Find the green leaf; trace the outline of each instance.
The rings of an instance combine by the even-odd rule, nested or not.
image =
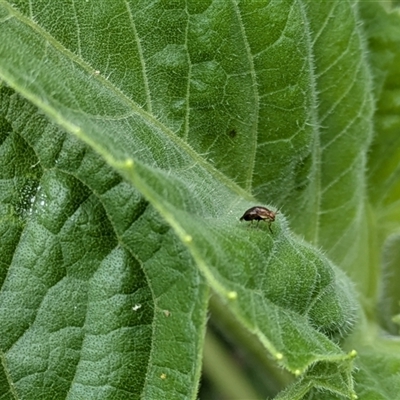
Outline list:
[[[355,348],[366,344],[344,340],[354,328],[360,306],[369,317],[376,298],[379,240],[369,249],[377,200],[384,189],[368,198],[367,180],[380,180],[365,174],[373,124],[374,92],[367,57],[367,44],[356,2],[189,2],[115,2],[51,3],[0,0],[0,77],[5,84],[1,89],[0,233],[1,241],[0,341],[2,393],[3,398],[197,398],[209,292],[216,294],[213,319],[231,319],[233,338],[243,329],[253,336],[240,343],[251,350],[255,341],[261,346],[262,370],[272,363],[292,373],[298,380],[279,395],[283,398],[301,398],[310,393],[331,394],[340,398],[356,398],[354,388],[372,387],[363,374],[351,375]],[[251,228],[237,219],[252,205],[267,204],[277,214],[270,231],[263,221]],[[397,185],[396,173],[389,173],[393,181],[389,191]],[[362,354],[359,365],[369,368]],[[366,326],[361,318],[356,329]]]
[[[201,347],[208,290],[202,282],[190,256],[165,224],[161,221],[144,199],[111,170],[92,152],[48,123],[34,108],[14,95],[4,93],[2,103],[11,122],[18,115],[13,132],[2,144],[10,143],[9,159],[2,158],[13,174],[17,166],[25,165],[26,172],[40,164],[43,168],[34,188],[30,182],[22,181],[21,188],[15,188],[14,179],[9,179],[10,219],[23,227],[13,237],[13,256],[1,295],[2,349],[7,355],[4,362],[7,381],[2,387],[28,398],[41,396],[123,398],[127,396],[154,398],[165,392],[177,399],[195,395],[200,368]],[[20,192],[26,193],[20,210],[12,206],[13,198],[20,199]],[[16,142],[20,142],[22,164],[18,159],[9,161],[16,151]],[[36,159],[22,158],[27,145]],[[175,354],[180,354],[179,365],[173,362]],[[185,305],[188,296],[193,299],[189,306]]]
[[[398,9],[383,8],[382,4],[362,2],[361,8],[370,49],[369,58],[374,74],[377,108],[374,119],[376,132],[369,156],[369,186],[368,184],[371,205],[369,216],[371,227],[371,246],[374,250],[371,259],[371,265],[379,266],[381,257],[382,268],[375,268],[377,280],[380,284],[378,295],[369,299],[368,313],[371,307],[378,307],[378,316],[371,322],[360,330],[351,341],[359,343],[358,350],[360,356],[356,363],[357,367],[355,376],[356,390],[361,399],[389,399],[398,397],[400,383],[398,354],[400,350],[398,337],[386,335],[382,337],[379,333],[382,327],[392,334],[397,335],[399,330],[395,315],[400,312],[400,300],[398,291],[399,279],[398,267],[400,258],[399,245],[400,188],[399,184],[400,172],[399,136],[400,130],[400,105],[398,72],[400,65],[400,14]]]
[[[311,106],[311,117],[305,124],[310,125],[313,130],[313,137],[308,157],[298,169],[297,176],[298,181],[296,190],[297,196],[292,196],[288,201],[295,229],[315,244],[325,249],[329,257],[350,274],[363,294],[372,285],[374,277],[368,269],[368,253],[364,251],[368,244],[368,228],[365,217],[366,183],[365,173],[367,152],[372,135],[372,114],[373,110],[372,85],[370,74],[366,62],[362,31],[358,22],[357,9],[349,3],[337,2],[318,2],[318,4],[306,7],[310,33],[310,61],[315,69],[312,90],[314,100]]]
[[[283,392],[276,398],[280,400],[301,399],[309,392],[310,388],[314,388],[314,395],[317,395],[319,399],[325,399],[342,398],[344,397],[356,399],[357,397],[352,390],[343,390],[346,388],[352,388],[352,382],[350,372],[352,366],[348,363],[344,363],[338,366],[327,363],[323,364],[318,364],[314,366],[308,371],[307,375],[297,381],[294,385]],[[357,355],[355,351],[348,355],[348,359],[350,360]],[[313,394],[308,397],[312,398]]]
[[[380,338],[379,341],[374,341],[360,350],[360,357],[357,363],[357,368],[355,374],[355,381],[358,383],[356,389],[360,399],[375,400],[398,399],[400,388],[400,380],[399,372],[400,368],[399,349],[399,344],[398,340]]]
[[[372,211],[371,216],[374,230],[376,234],[377,248],[382,249],[383,267],[380,297],[380,318],[383,325],[393,333],[398,333],[398,328],[392,323],[392,317],[399,312],[400,297],[398,291],[400,280],[398,273],[399,257],[398,245],[400,232],[399,222],[400,214],[400,83],[398,73],[400,66],[400,15],[398,10],[386,11],[378,4],[370,4],[364,3],[362,9],[366,22],[366,29],[371,47],[370,61],[374,71],[378,98],[375,122],[377,133],[372,144],[369,162],[369,187]]]
[[[374,69],[378,98],[375,122],[377,134],[371,147],[371,154],[369,160],[369,172],[371,201],[378,214],[379,220],[379,228],[386,237],[399,229],[398,225],[391,223],[398,218],[400,205],[400,138],[398,134],[400,127],[400,80],[398,74],[400,66],[400,55],[398,50],[400,42],[400,27],[399,23],[400,17],[398,11],[387,12],[378,4],[364,4],[362,9],[367,23],[366,27],[372,51],[370,55],[370,60]]]

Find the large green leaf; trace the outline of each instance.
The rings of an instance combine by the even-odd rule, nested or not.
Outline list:
[[[247,330],[276,364],[300,378],[280,396],[300,399],[310,391],[355,399],[352,369],[355,347],[366,347],[355,339],[365,324],[361,321],[347,346],[343,341],[355,325],[358,307],[357,290],[364,306],[377,295],[375,246],[370,249],[366,164],[372,134],[374,93],[366,55],[366,43],[356,2],[281,1],[261,2],[84,2],[0,1],[0,77],[6,84],[1,91],[1,276],[0,308],[1,398],[197,398],[209,289],[216,293],[214,315],[229,314],[234,326],[231,333]],[[252,229],[237,220],[254,203],[253,193],[261,204],[269,202],[281,208],[270,232],[264,222]],[[373,385],[361,374],[356,375],[355,388]],[[342,270],[355,280],[354,286]]]

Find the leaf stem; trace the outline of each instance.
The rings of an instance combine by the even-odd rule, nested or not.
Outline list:
[[[249,357],[251,362],[257,364],[256,368],[263,371],[264,381],[268,381],[268,384],[263,383],[264,387],[268,386],[268,390],[271,394],[276,395],[281,390],[293,382],[293,376],[288,372],[280,368],[262,344],[254,335],[250,334],[246,328],[243,328],[226,306],[224,306],[216,294],[210,298],[209,304],[212,315],[211,320],[222,333],[227,336],[230,341],[234,343],[240,343],[240,347],[245,349],[245,351]]]
[[[256,400],[262,398],[254,389],[241,370],[241,368],[215,336],[208,328],[205,340],[204,352],[203,371],[207,377],[217,388],[219,393],[223,394],[223,396],[231,400],[240,400],[247,399]]]

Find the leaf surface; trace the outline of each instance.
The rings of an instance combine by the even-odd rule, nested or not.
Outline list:
[[[365,175],[366,158],[372,130],[373,93],[356,5],[351,2],[204,3],[59,3],[53,4],[0,1],[0,77],[15,91],[2,87],[2,244],[3,254],[1,304],[4,395],[43,396],[122,398],[127,395],[146,398],[196,398],[209,286],[238,322],[258,339],[278,364],[302,378],[295,389],[297,395],[316,387],[350,398],[354,395],[351,373],[352,353],[346,354],[337,342],[351,330],[356,318],[355,288],[344,274],[315,245],[323,249],[333,261],[354,278],[361,293],[366,296],[374,277],[368,264]],[[251,229],[237,220],[254,203],[253,192],[261,202],[283,207],[269,233],[266,223]],[[293,234],[291,228],[310,243]]]

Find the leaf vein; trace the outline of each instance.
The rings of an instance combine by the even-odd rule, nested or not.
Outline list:
[[[250,67],[250,72],[253,83],[252,87],[254,96],[255,106],[255,115],[253,124],[252,129],[254,133],[254,137],[252,141],[250,141],[251,145],[249,145],[248,150],[249,155],[248,160],[248,164],[247,177],[245,180],[245,189],[250,191],[252,186],[252,180],[255,166],[257,150],[257,141],[258,125],[260,106],[260,102],[258,90],[256,73],[253,56],[251,53],[251,49],[250,46],[245,29],[238,6],[235,0],[231,0],[234,9],[237,16],[240,31],[241,31],[246,52]]]
[[[147,70],[140,39],[137,31],[136,26],[132,12],[129,2],[125,0],[125,3],[133,33],[135,38],[139,57],[140,61],[143,80],[146,93],[146,108],[148,113],[152,114],[152,104],[151,93],[149,83],[147,76]]]

